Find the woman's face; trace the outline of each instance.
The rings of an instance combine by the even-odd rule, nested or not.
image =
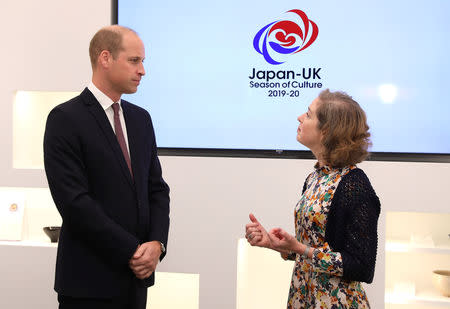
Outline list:
[[[297,141],[310,149],[314,153],[316,157],[320,153],[322,146],[321,141],[323,134],[318,128],[319,123],[316,115],[316,111],[319,103],[319,99],[317,97],[310,105],[307,112],[303,114],[298,117],[299,124],[297,132]]]

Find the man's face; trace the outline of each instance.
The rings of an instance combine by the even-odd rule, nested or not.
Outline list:
[[[123,34],[122,43],[123,50],[117,55],[116,59],[110,58],[110,65],[108,69],[107,77],[111,86],[111,90],[120,96],[122,94],[126,94],[135,93],[142,77],[146,73],[143,64],[145,56],[145,49],[142,41],[138,36],[131,32],[127,32]]]

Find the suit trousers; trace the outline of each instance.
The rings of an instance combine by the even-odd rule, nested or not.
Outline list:
[[[147,300],[147,288],[138,285],[136,280],[132,280],[129,289],[122,294],[116,297],[108,299],[100,298],[81,298],[62,295],[58,294],[59,309],[145,309]]]

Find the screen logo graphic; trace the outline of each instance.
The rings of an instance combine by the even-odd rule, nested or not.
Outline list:
[[[276,65],[284,63],[286,58],[307,48],[316,40],[319,31],[317,24],[308,19],[307,15],[302,11],[297,9],[286,11],[287,18],[283,20],[279,20],[271,23],[263,27],[255,36],[253,41],[253,45],[256,51],[264,56],[264,58],[269,64]]]

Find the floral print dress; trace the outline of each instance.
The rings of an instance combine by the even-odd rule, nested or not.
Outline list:
[[[316,164],[316,169],[308,176],[304,193],[295,208],[295,227],[297,239],[302,243],[310,246],[314,249],[312,258],[305,258],[297,253],[295,257],[295,262],[289,294],[287,309],[311,308],[320,309],[330,308],[334,309],[343,308],[370,308],[365,292],[360,282],[342,280],[343,268],[342,258],[340,252],[333,252],[329,245],[325,240],[325,229],[331,201],[340,181],[348,172],[357,166],[353,166],[337,169],[326,167],[319,168]]]

